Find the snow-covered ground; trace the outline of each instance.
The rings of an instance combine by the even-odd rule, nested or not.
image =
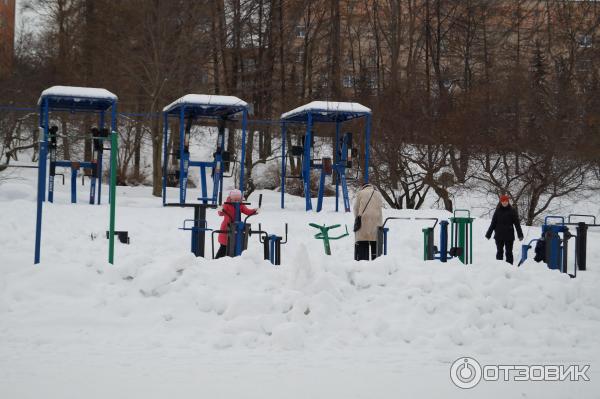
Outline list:
[[[351,230],[352,215],[332,212],[333,200],[327,198],[322,214],[303,212],[303,199],[288,197],[286,210],[279,209],[279,193],[264,191],[262,212],[252,220],[270,232],[283,234],[285,221],[289,224],[289,243],[283,247],[282,266],[276,267],[262,260],[262,248],[253,236],[248,251],[238,258],[215,260],[196,258],[190,253],[190,232],[178,230],[184,219],[192,217],[192,209],[164,208],[148,187],[117,187],[117,230],[129,230],[131,245],[116,244],[115,266],[107,264],[107,205],[93,206],[84,203],[87,187],[79,187],[80,204],[70,205],[67,186],[58,185],[55,204],[44,204],[42,263],[33,267],[35,220],[35,170],[21,170],[21,178],[0,184],[0,398],[371,398],[554,397],[592,398],[600,393],[600,232],[589,231],[588,270],[573,279],[530,261],[520,268],[494,260],[495,245],[483,238],[490,220],[477,218],[474,224],[474,264],[422,262],[422,232],[427,221],[390,221],[389,255],[372,262],[354,262],[352,236],[331,243],[333,256],[325,257],[322,243],[312,238],[316,232],[308,223],[346,224]],[[449,379],[451,362],[462,356],[472,356],[482,364],[590,364],[589,382],[482,382],[470,391],[456,388]],[[407,211],[386,210],[386,216],[449,217],[446,212],[437,210]],[[209,225],[217,228],[220,218],[209,210]],[[529,240],[540,234],[537,227],[528,232]],[[191,199],[199,190],[188,191]],[[257,192],[248,200],[257,202]],[[485,208],[471,202],[473,209]]]

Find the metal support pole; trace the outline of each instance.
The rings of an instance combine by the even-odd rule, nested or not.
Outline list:
[[[235,220],[233,224],[235,229],[235,256],[241,255],[242,251],[243,234],[244,228],[244,223],[241,222],[241,214],[240,203],[234,203],[235,213]]]
[[[316,211],[319,212],[322,210],[323,199],[325,188],[325,183],[326,173],[324,167],[322,167],[321,170],[319,184],[317,203],[317,207]]]
[[[109,254],[108,259],[110,264],[114,264],[114,241],[115,219],[116,193],[117,158],[118,156],[118,138],[117,133],[114,129],[111,134],[111,149],[110,162],[111,166],[110,171],[110,209],[109,232]]]
[[[217,201],[220,206],[222,203],[223,190],[224,186],[223,182],[225,170],[225,163],[221,155],[221,169],[219,185],[218,197]],[[223,132],[221,136],[221,147],[222,155],[225,151],[225,128],[223,125]],[[232,155],[230,153],[227,163],[228,167],[232,168],[230,160]],[[228,135],[230,134],[229,129],[227,129]],[[224,125],[224,120],[223,123]]]
[[[281,145],[282,149],[281,158],[282,156],[281,165],[281,192],[280,205],[283,210],[284,208],[285,189],[286,171],[286,165],[287,161],[286,156],[286,125],[284,121],[281,122],[282,139],[282,143]]]
[[[206,175],[206,171],[204,166],[200,166],[200,177],[201,191],[204,205],[205,204],[207,204],[207,199],[206,201],[207,195],[207,190]],[[213,195],[215,194],[214,192]]]
[[[424,236],[424,260],[435,260],[434,241],[434,227],[428,227],[422,229]]]
[[[73,164],[71,167],[71,203],[76,203],[77,201],[77,182],[78,168],[73,167]]]
[[[48,98],[44,99],[41,107],[40,118],[40,126],[43,127],[43,140],[46,144],[45,148],[45,152],[43,165],[40,165],[43,172],[42,193],[42,201],[46,201],[46,180],[47,154],[48,150],[49,130],[49,111],[50,113]],[[41,147],[39,156],[41,156]]]
[[[311,187],[310,183],[311,177],[310,169],[311,149],[311,145],[312,141],[311,137],[312,131],[312,113],[308,111],[307,118],[307,122],[304,147],[303,166],[302,164],[303,170],[302,175],[304,183],[304,187],[305,203],[306,211],[312,210],[311,193]]]
[[[339,151],[341,150],[339,141],[340,139],[340,124],[339,120],[336,120],[335,140],[334,155],[333,153],[334,161],[334,165],[338,165],[340,161],[340,156]],[[335,211],[338,212],[339,210],[339,187],[340,181],[339,170],[336,168],[334,168],[334,172],[335,186]]]
[[[273,235],[266,237],[270,244],[270,254],[269,258],[270,262],[274,265],[276,265],[276,248],[275,250],[276,245],[275,238],[277,238]]]
[[[582,271],[586,271],[587,255],[587,233],[588,227],[585,222],[578,222],[576,229],[576,254],[578,262],[578,270]]]
[[[98,154],[96,169],[96,176],[98,188],[97,189],[97,198],[96,202],[99,206],[101,203],[102,177],[103,169],[103,152],[101,149]],[[99,128],[99,132],[103,131],[105,124],[105,111],[101,111],[100,115]],[[104,137],[101,141],[102,149],[104,145]]]
[[[448,255],[448,221],[444,220],[440,222],[440,251],[439,249],[440,257],[440,261],[445,263],[446,261],[447,263]]]
[[[244,108],[242,118],[242,144],[240,168],[240,185],[239,189],[242,193],[242,197],[244,195],[244,191],[245,185],[244,186],[245,172],[245,166],[246,158],[245,160],[246,142],[246,132],[247,128],[248,110]],[[249,150],[252,151],[252,149]]]
[[[43,198],[45,194],[45,189],[44,185],[45,181],[45,170],[47,146],[48,146],[47,137],[47,125],[40,126],[39,139],[38,179],[37,194],[36,228],[34,259],[34,264],[39,264],[41,255],[41,233],[43,210]],[[47,99],[45,99],[41,107],[41,114],[43,119],[44,110],[47,109]]]
[[[370,145],[371,123],[371,114],[367,114],[366,126],[365,149],[365,161],[364,180],[364,184],[367,184],[369,181],[369,171]]]
[[[200,229],[203,229],[206,222],[206,207],[198,204],[194,208],[194,228],[191,235],[192,239],[192,251],[196,257],[204,257],[205,253],[205,231]]]
[[[186,162],[185,158],[184,149],[184,144],[185,137],[184,130],[185,128],[184,123],[185,109],[185,105],[182,105],[180,109],[179,122],[180,143],[179,144],[180,161],[179,180],[180,192],[179,201],[181,204],[185,203],[187,183],[187,179],[185,176],[185,167],[184,162]]]
[[[470,250],[469,253],[469,259],[468,263],[471,264],[473,263],[473,225],[471,220],[469,223],[469,236],[468,241]]]
[[[565,229],[563,235],[562,246],[561,251],[562,257],[562,265],[561,269],[562,273],[567,273],[568,259],[568,242],[570,235],[568,228],[565,227]]]
[[[162,188],[162,201],[164,207],[166,204],[166,194],[168,167],[168,152],[167,154],[168,146],[168,114],[166,111],[163,115],[163,165]]]
[[[117,139],[118,141],[117,120],[117,106],[116,102],[113,101],[111,107],[111,133],[114,132],[117,134]],[[112,151],[112,135],[111,138],[111,151],[110,168],[109,173],[110,171],[110,176],[112,176],[112,164],[113,164],[112,157],[113,156]],[[109,205],[111,201],[111,196],[112,194],[110,190],[109,191]],[[118,156],[118,152],[115,153],[115,158],[119,157]],[[116,170],[115,172],[115,180],[116,178]],[[117,161],[115,159],[115,166]]]

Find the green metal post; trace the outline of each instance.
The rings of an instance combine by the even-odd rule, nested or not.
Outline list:
[[[335,240],[340,239],[349,235],[348,230],[346,225],[345,227],[345,233],[339,236],[335,237],[329,237],[329,230],[334,229],[341,226],[339,224],[328,226],[323,225],[323,226],[313,223],[309,223],[309,226],[316,228],[321,231],[314,236],[317,239],[323,240],[325,252],[326,255],[331,255],[330,240]]]
[[[472,263],[473,261],[473,235],[472,230],[473,228],[472,219],[469,223],[470,230],[469,239],[470,250],[469,263]]]
[[[462,218],[458,220],[458,245],[462,250],[460,255],[459,258],[464,265],[465,263],[466,252],[465,249],[465,228],[466,226],[463,219],[462,221]]]
[[[328,235],[326,234],[324,238],[323,239],[325,250],[325,254],[327,255],[331,255],[330,242]]]
[[[422,260],[428,260],[427,250],[428,234],[428,229],[426,228],[422,229],[422,230],[424,238],[424,244],[423,249],[424,259]]]
[[[467,210],[456,210],[454,213],[454,217],[450,218],[451,223],[452,245],[454,245],[454,226],[456,225],[457,230],[456,235],[457,242],[456,244],[458,248],[461,248],[461,253],[459,256],[460,261],[464,264],[468,264],[472,263],[472,223],[474,219],[470,217],[470,212]],[[467,212],[467,217],[456,217],[456,212]]]
[[[112,130],[111,137],[111,158],[110,181],[110,211],[109,234],[109,255],[108,259],[110,264],[114,264],[114,242],[115,220],[116,191],[117,158],[118,156],[118,147],[117,132]]]
[[[454,230],[455,230],[454,226],[455,222],[455,218],[450,218],[450,230],[451,234],[450,243],[450,248],[454,247],[455,245]]]

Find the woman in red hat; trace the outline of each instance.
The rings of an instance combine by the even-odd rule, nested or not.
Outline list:
[[[495,233],[494,238],[496,242],[497,251],[496,256],[496,260],[503,260],[503,251],[506,256],[506,262],[513,264],[513,255],[512,251],[515,238],[513,225],[516,229],[519,241],[523,241],[523,235],[518,216],[517,210],[511,206],[508,195],[500,195],[500,201],[493,215],[490,226],[486,234],[486,238],[490,240],[493,231]]]

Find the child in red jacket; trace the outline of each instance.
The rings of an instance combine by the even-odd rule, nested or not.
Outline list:
[[[230,223],[235,221],[235,206],[230,203],[237,202],[241,202],[243,198],[240,190],[234,189],[229,194],[225,202],[227,202],[221,207],[217,208],[219,216],[223,216],[224,218],[219,229],[224,232],[219,233],[218,238],[218,242],[220,243],[220,247],[215,257],[217,259],[223,257],[227,254],[227,234],[226,232]],[[259,210],[246,207],[243,203],[240,206],[240,213],[248,215],[258,214]]]

